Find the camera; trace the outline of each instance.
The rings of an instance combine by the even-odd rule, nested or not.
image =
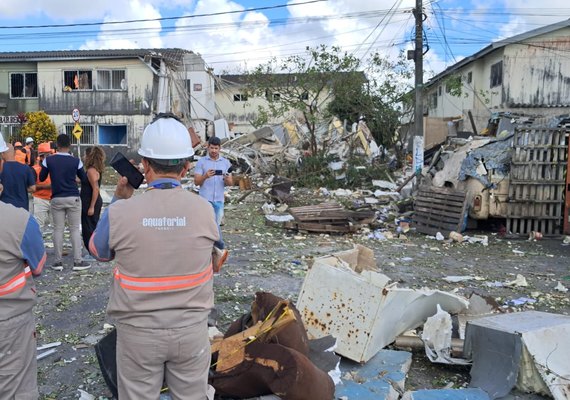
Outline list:
[[[223,175],[223,170],[215,170],[215,175]]]

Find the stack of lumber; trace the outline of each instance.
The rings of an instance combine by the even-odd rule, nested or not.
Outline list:
[[[355,232],[364,225],[367,225],[375,219],[375,212],[371,210],[354,211],[345,209],[343,206],[336,202],[326,202],[321,204],[290,208],[289,211],[294,218],[294,221],[289,221],[284,224],[285,228],[312,232],[331,233],[344,233]]]

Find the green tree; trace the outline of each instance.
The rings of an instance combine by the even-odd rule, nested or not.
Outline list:
[[[356,122],[361,117],[365,117],[368,126],[377,142],[387,147],[392,146],[397,139],[395,133],[400,123],[403,108],[402,104],[407,102],[411,87],[410,80],[413,75],[412,67],[402,53],[394,60],[382,56],[377,53],[371,56],[367,63],[368,80],[365,86],[361,84],[352,76],[346,75],[343,80],[338,80],[333,89],[333,100],[327,105],[327,112],[331,115],[335,115],[350,122]]]
[[[22,127],[21,134],[23,138],[30,136],[34,139],[35,143],[39,143],[51,141],[55,141],[57,136],[57,130],[55,124],[47,114],[43,111],[27,112],[25,118],[26,121]]]
[[[299,112],[303,117],[303,121],[309,133],[310,149],[314,155],[319,151],[316,135],[316,129],[319,123],[324,119],[323,104],[331,99],[332,89],[346,74],[355,75],[360,62],[357,58],[344,52],[338,47],[327,48],[324,44],[315,48],[307,48],[306,55],[294,55],[281,60],[274,58],[268,62],[257,67],[247,75],[247,94],[251,97],[263,97],[267,98],[267,104],[258,108],[258,118],[254,121],[254,125],[259,126],[266,124],[270,118],[281,118],[292,112]]]

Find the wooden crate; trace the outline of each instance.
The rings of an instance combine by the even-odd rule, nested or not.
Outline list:
[[[466,197],[466,192],[445,188],[431,187],[425,186],[419,188],[414,203],[414,213],[412,226],[419,232],[425,234],[434,235],[439,232],[446,236],[452,231],[462,232],[467,210]]]
[[[530,128],[518,127],[513,138],[513,153],[511,163],[509,193],[507,208],[507,230],[512,234],[527,235],[532,231],[539,231],[545,236],[554,236],[562,234],[564,210],[566,174],[568,155],[568,134],[562,129],[540,128]]]

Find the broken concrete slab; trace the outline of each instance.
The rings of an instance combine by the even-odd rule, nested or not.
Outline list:
[[[401,400],[489,400],[489,395],[480,389],[435,389],[433,390],[421,390],[410,392],[405,392]]]
[[[336,386],[335,398],[342,398],[366,400],[397,400],[400,394],[404,389],[406,375],[410,368],[412,359],[411,353],[404,351],[386,350],[382,350],[365,364],[361,364],[345,359],[340,362],[341,378],[341,383]]]
[[[306,276],[301,289],[297,305],[310,338],[317,338],[331,334],[338,339],[337,353],[356,362],[366,362],[380,350],[394,341],[397,336],[408,330],[417,328],[430,316],[436,313],[437,303],[444,310],[454,314],[468,308],[468,300],[457,295],[436,290],[399,288],[394,284],[389,284],[390,278],[385,275],[370,269],[370,265],[376,265],[375,259],[370,260],[371,249],[361,246],[348,251],[337,253],[316,259]],[[367,267],[358,264],[367,260]],[[358,257],[366,252],[367,257]]]
[[[570,344],[567,339],[570,335],[570,317],[562,315],[533,311],[491,316],[468,322],[464,349],[466,356],[472,355],[473,361],[471,386],[480,388],[486,391],[492,399],[506,396],[514,386],[523,391],[530,391],[551,396],[558,400],[568,399],[570,395]]]

